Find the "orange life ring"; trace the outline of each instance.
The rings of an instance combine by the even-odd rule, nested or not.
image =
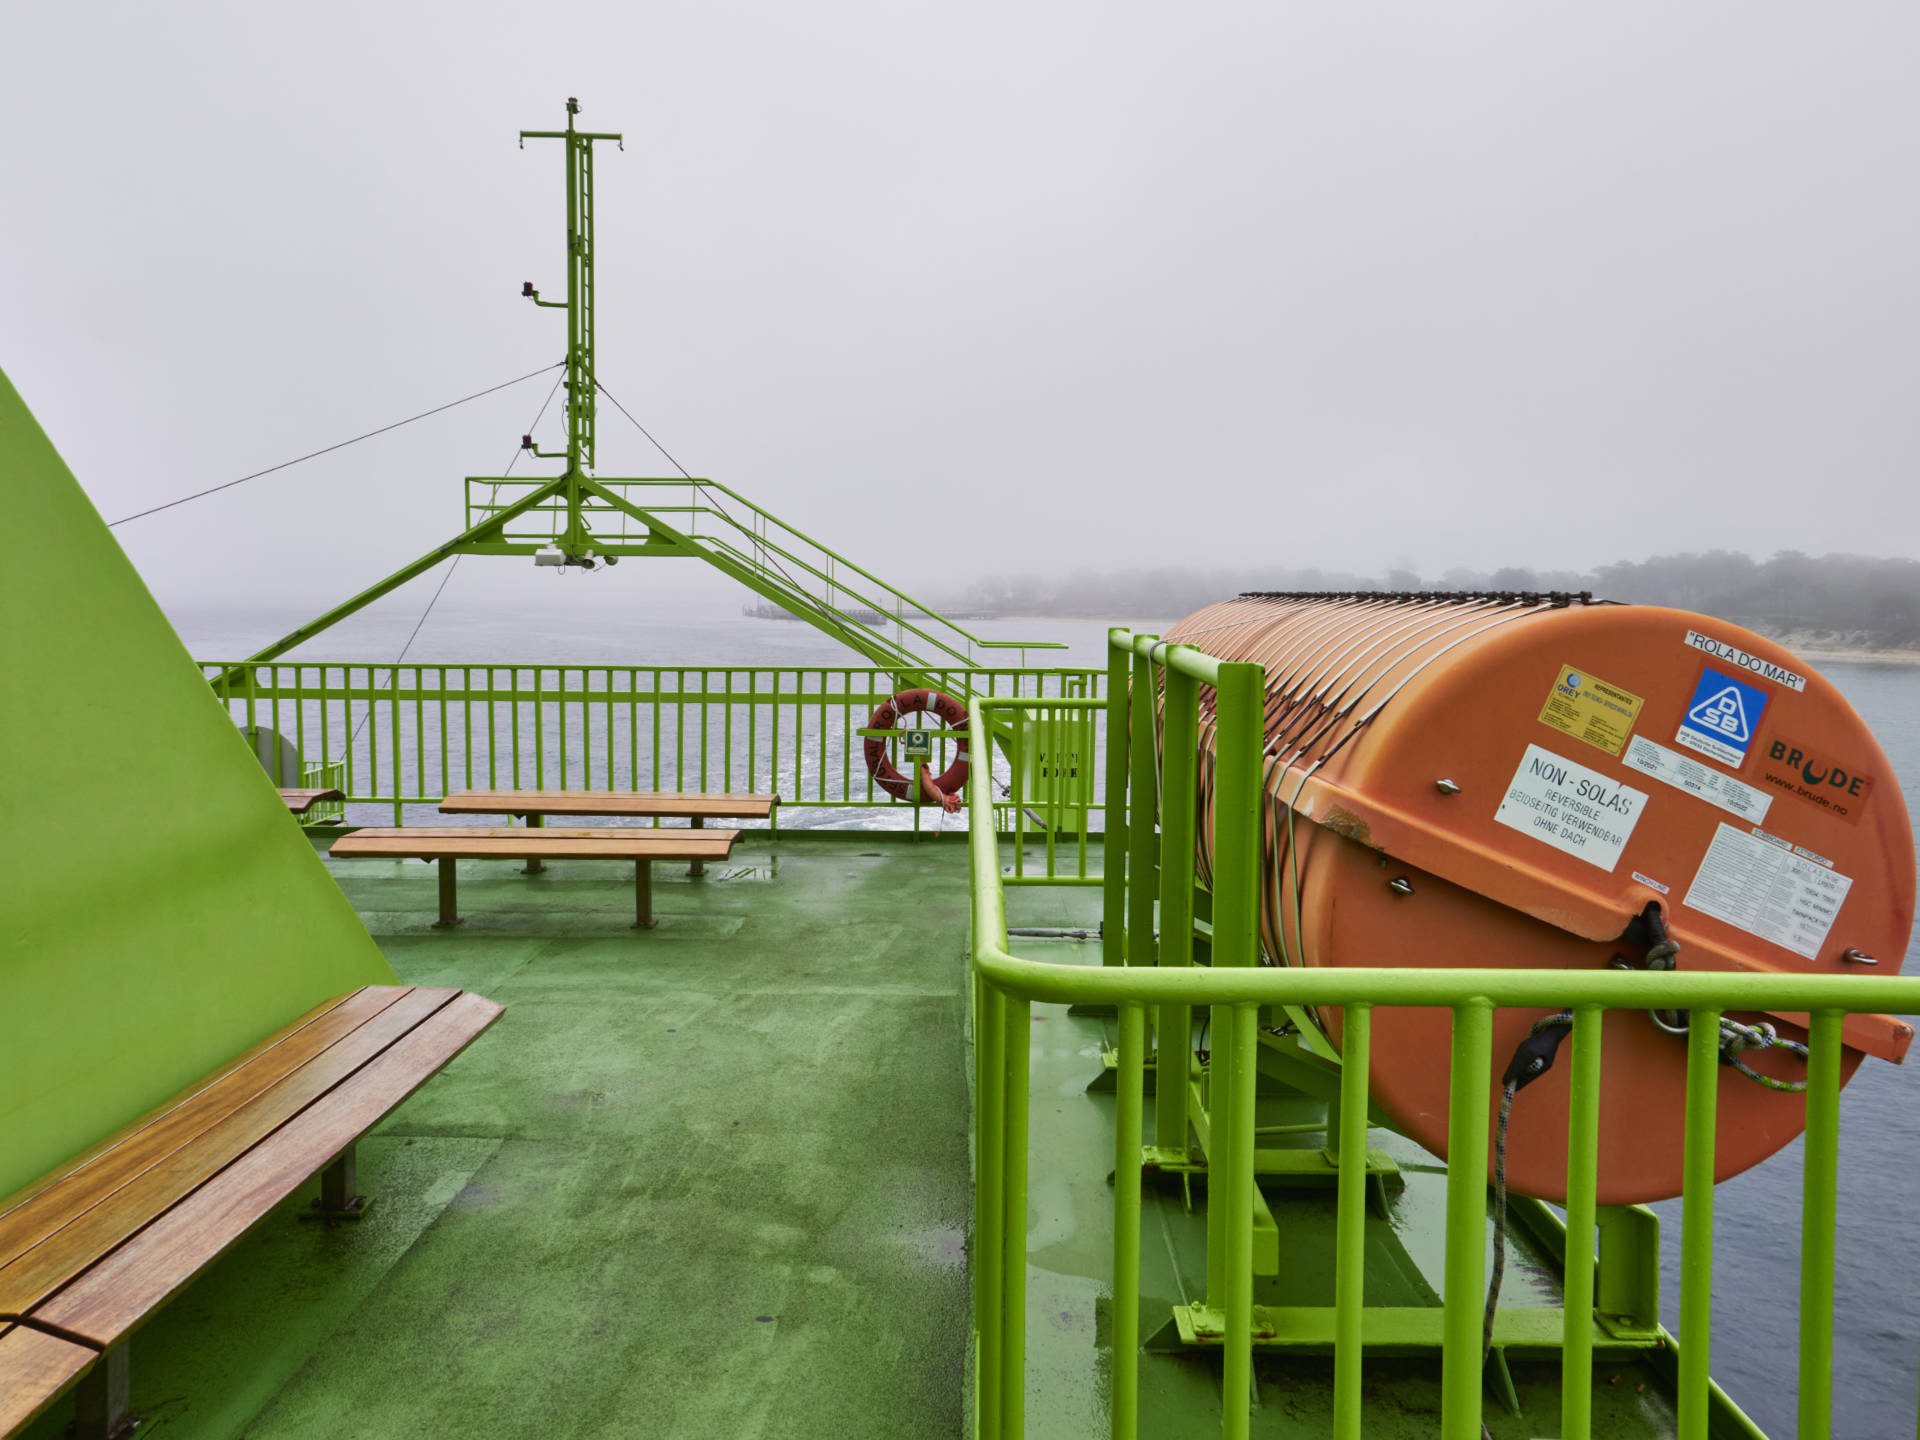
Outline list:
[[[944,796],[957,796],[964,787],[968,773],[968,713],[963,704],[942,692],[919,689],[900,692],[872,711],[869,729],[892,729],[901,715],[929,711],[943,720],[949,730],[959,735],[956,755],[946,770],[931,782]],[[884,736],[867,737],[864,748],[865,762],[875,782],[889,794],[901,800],[913,798],[913,782],[893,765]]]

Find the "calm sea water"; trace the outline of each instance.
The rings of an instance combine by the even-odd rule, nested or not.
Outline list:
[[[1869,1059],[1842,1093],[1833,1434],[1851,1440],[1914,1436],[1920,1347],[1920,1221],[1905,1211],[1920,1189],[1920,1062],[1898,1067]],[[1796,1431],[1802,1145],[1798,1141],[1768,1161],[1716,1189],[1713,1375],[1771,1437],[1782,1440]],[[1920,666],[1828,663],[1816,667],[1844,692],[1879,738],[1900,777],[1910,815],[1920,815]],[[1677,1328],[1679,1202],[1659,1204],[1664,1236],[1663,1299],[1669,1328]],[[1920,973],[1920,947],[1908,944],[1906,973]]]
[[[1834,1434],[1855,1440],[1913,1436],[1920,1349],[1920,1224],[1904,1210],[1920,1188],[1920,1074],[1870,1060],[1843,1093],[1841,1117]],[[1802,1156],[1798,1141],[1775,1158],[1718,1188],[1715,1207],[1716,1267],[1713,1372],[1723,1386],[1775,1440],[1795,1433]],[[619,614],[598,607],[502,615],[437,609],[409,651],[409,660],[439,662],[538,660],[551,664],[859,665],[865,662],[802,624],[748,619],[726,605],[669,615]],[[1879,737],[1901,779],[1910,812],[1920,816],[1920,667],[1832,662],[1818,667],[1842,689]],[[419,616],[409,607],[369,611],[297,654],[298,658],[362,661],[396,656]],[[1051,663],[1103,665],[1106,623],[996,621],[970,627],[985,638],[1065,640]],[[237,659],[306,617],[264,617],[249,624],[177,617],[191,652],[204,659]],[[1668,1325],[1677,1328],[1679,1203],[1657,1205],[1665,1230],[1663,1295]],[[1906,958],[1910,973],[1920,973],[1912,946]],[[1049,663],[1043,652],[1031,652],[1028,663]]]

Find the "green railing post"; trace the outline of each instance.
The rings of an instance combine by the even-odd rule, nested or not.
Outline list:
[[[1114,1233],[1114,1275],[1112,1291],[1111,1428],[1113,1440],[1137,1440],[1140,1291],[1140,1251],[1145,1012],[1138,1004],[1121,1004],[1118,1009],[1118,1060],[1116,1106]]]
[[[1256,966],[1262,810],[1259,784],[1263,742],[1264,669],[1252,663],[1226,663],[1216,669],[1215,770],[1211,809],[1214,860],[1211,957],[1214,970],[1249,968]],[[1246,1092],[1246,1112],[1241,1114],[1242,1093],[1234,1082],[1236,1060],[1254,1063],[1251,1047],[1245,1057],[1236,1055],[1237,1012],[1230,1003],[1214,1004],[1210,1021],[1216,1053],[1209,1067],[1209,1304],[1231,1306],[1243,1267],[1250,1287],[1251,1241],[1237,1259],[1233,1254],[1237,1207],[1244,1200],[1250,1221],[1254,1177],[1250,1137],[1244,1158],[1234,1147],[1232,1136],[1252,1133],[1252,1090]],[[1245,1408],[1245,1395],[1225,1407],[1228,1417]],[[1229,1365],[1235,1348],[1229,1314]]]
[[[1003,1000],[1004,1150],[1001,1237],[1002,1251],[1000,1389],[1001,1415],[999,1440],[1024,1440],[1024,1373],[1026,1306],[1028,1135],[1029,1074],[1031,1035],[1031,1003],[1010,995]]]
[[[1129,747],[1129,783],[1126,810],[1127,840],[1127,965],[1146,967],[1153,964],[1157,787],[1157,757],[1153,743],[1155,688],[1152,662],[1136,651],[1133,658],[1128,716],[1133,740]],[[1155,1046],[1164,1046],[1159,1036]],[[1150,635],[1135,640],[1152,640]]]
[[[1131,668],[1131,646],[1122,639],[1128,632],[1117,628],[1109,631],[1104,759],[1104,810],[1102,904],[1102,964],[1110,967],[1126,964],[1126,899],[1128,840],[1126,805],[1129,749],[1128,678]]]
[[[1246,1003],[1234,1005],[1225,1038],[1229,1041],[1225,1079],[1230,1098],[1226,1135],[1216,1137],[1216,1154],[1231,1157],[1231,1170],[1225,1181],[1224,1197],[1210,1186],[1209,1211],[1224,1198],[1226,1253],[1224,1347],[1222,1380],[1223,1440],[1247,1440],[1250,1430],[1252,1355],[1253,1213],[1258,1005]]]
[[[1831,1433],[1834,1282],[1842,1015],[1835,1010],[1814,1012],[1810,1022],[1804,1158],[1798,1417],[1798,1440],[1829,1440]]]
[[[1184,967],[1192,964],[1197,798],[1198,721],[1198,682],[1169,664],[1163,669],[1164,697],[1159,760],[1161,795],[1159,890],[1159,937],[1155,962],[1162,967]],[[1191,1069],[1192,1009],[1186,1005],[1164,1004],[1156,1010],[1158,1049],[1154,1144],[1164,1149],[1186,1152],[1189,1134],[1188,1077]],[[1171,647],[1161,653],[1169,659],[1182,647]]]
[[[981,1006],[975,1017],[978,1120],[977,1135],[978,1165],[976,1188],[978,1294],[976,1316],[979,1378],[975,1404],[981,1440],[999,1440],[1001,1412],[1000,1399],[1004,1335],[1001,1289],[1003,1272],[1004,1164],[1004,992],[991,984],[981,984]]]
[[[1262,848],[1263,797],[1260,786],[1264,738],[1264,670],[1255,663],[1229,663],[1218,666],[1214,783],[1212,805],[1214,856],[1212,964],[1216,967],[1251,967],[1257,964]]]
[[[391,777],[394,793],[393,803],[394,823],[396,827],[404,825],[404,809],[402,799],[405,791],[401,741],[401,717],[399,669],[397,664],[390,669],[390,692],[388,701]]]
[[[1480,1440],[1483,1380],[1482,1331],[1485,1266],[1488,1141],[1491,1082],[1491,1002],[1472,997],[1454,1006],[1450,1086],[1444,1283],[1442,1440]]]
[[[1339,1169],[1336,1211],[1335,1336],[1334,1379],[1334,1440],[1361,1440],[1366,1193],[1371,1006],[1360,1004],[1346,1006],[1343,1013],[1338,1143]]]
[[[1691,1010],[1689,1017],[1683,1186],[1680,1318],[1677,1407],[1679,1440],[1708,1440],[1710,1415],[1709,1370],[1712,1298],[1712,1266],[1717,1096],[1720,1072],[1719,1043],[1720,1010]]]
[[[1564,1252],[1564,1323],[1562,1347],[1562,1440],[1589,1440],[1591,1425],[1598,1144],[1603,1012],[1598,1006],[1582,1006],[1575,1011],[1571,1042],[1567,1177],[1566,1232]]]

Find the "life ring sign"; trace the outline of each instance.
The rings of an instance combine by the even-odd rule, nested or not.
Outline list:
[[[941,692],[915,688],[896,694],[873,711],[868,728],[879,730],[893,729],[903,715],[926,712],[937,716],[957,738],[956,754],[946,770],[937,777],[929,777],[930,796],[950,813],[961,808],[961,793],[968,777],[968,711],[958,700]],[[895,798],[905,800],[913,798],[914,781],[893,764],[885,737],[871,736],[864,743],[865,762],[876,784]]]

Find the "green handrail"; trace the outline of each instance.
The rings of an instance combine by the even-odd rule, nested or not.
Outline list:
[[[859,730],[899,685],[898,671],[866,666],[612,666],[476,663],[202,662],[216,695],[242,726],[263,725],[291,738],[306,765],[328,764],[350,803],[392,806],[398,824],[407,805],[435,804],[451,790],[481,788],[782,790],[786,810],[904,805],[873,783],[861,756]],[[954,691],[1046,693],[1096,724],[1100,701],[1080,697],[1099,688],[1104,672],[1082,669],[975,668],[928,673],[925,683]],[[953,754],[954,736],[936,731],[940,768]]]
[[[1126,855],[1106,854],[1104,916],[1127,922],[1126,936],[1108,936],[1099,968],[1020,959],[1009,947],[998,836],[977,770],[969,815],[977,1123],[976,1416],[982,1440],[1016,1440],[1024,1434],[1028,1071],[1032,1004],[1114,1004],[1118,1014],[1111,1434],[1133,1440],[1138,1424],[1142,1098],[1148,1007],[1160,1009],[1162,1034],[1192,1005],[1214,1006],[1215,1075],[1227,1081],[1213,1109],[1212,1175],[1207,1296],[1225,1310],[1223,1435],[1247,1435],[1251,1330],[1254,1027],[1261,1007],[1340,1007],[1344,1014],[1336,1210],[1334,1435],[1359,1440],[1360,1431],[1369,1018],[1375,1006],[1446,1007],[1453,1015],[1442,1366],[1444,1440],[1479,1440],[1482,1396],[1481,1324],[1492,1012],[1501,1007],[1572,1011],[1566,1255],[1595,1253],[1602,1017],[1607,1009],[1684,1009],[1689,1015],[1680,1308],[1677,1396],[1680,1440],[1705,1440],[1716,1416],[1753,1437],[1760,1434],[1709,1379],[1718,1017],[1729,1010],[1810,1014],[1800,1327],[1799,1434],[1806,1440],[1831,1437],[1834,1226],[1842,1017],[1860,1012],[1920,1015],[1920,977],[1689,972],[1277,968],[1240,960],[1259,898],[1260,770],[1244,753],[1260,722],[1260,667],[1217,663],[1194,651],[1114,630],[1106,754],[1109,836]],[[1194,703],[1193,689],[1175,676],[1215,686],[1214,965],[1202,969],[1179,963],[1191,933],[1168,923],[1164,888],[1158,939],[1154,937],[1155,830],[1169,843],[1157,855],[1161,884],[1192,885],[1193,858],[1180,808],[1194,798],[1186,765],[1150,752],[1154,682],[1164,676],[1166,705]],[[1561,1433],[1570,1440],[1590,1438],[1595,1269],[1565,1266]],[[1048,698],[976,697],[969,706],[976,732],[998,713],[1049,708]],[[1192,732],[1169,712],[1161,742],[1186,745]]]

